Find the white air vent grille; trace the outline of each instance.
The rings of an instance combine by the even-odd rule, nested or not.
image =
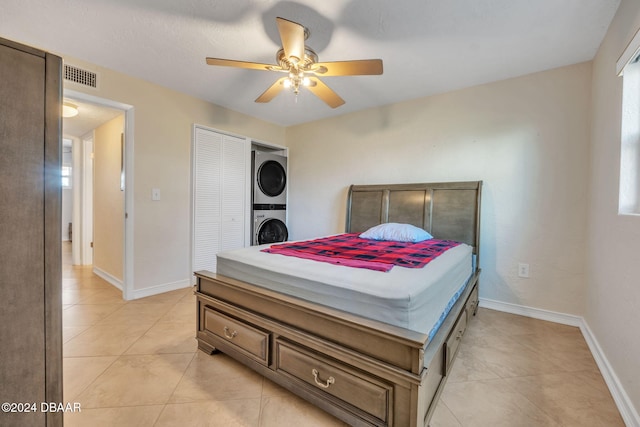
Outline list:
[[[76,83],[93,88],[97,88],[97,73],[70,65],[64,64],[64,79],[68,81]]]

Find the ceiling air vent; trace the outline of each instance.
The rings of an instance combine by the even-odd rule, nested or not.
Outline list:
[[[64,80],[75,83],[96,89],[97,87],[97,73],[77,67],[71,65],[65,64],[64,67]]]

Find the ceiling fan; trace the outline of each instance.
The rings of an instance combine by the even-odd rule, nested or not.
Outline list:
[[[300,24],[278,17],[276,20],[282,44],[282,48],[276,54],[277,65],[206,57],[206,62],[210,65],[235,67],[250,69],[282,72],[288,75],[279,79],[257,98],[254,102],[263,103],[269,102],[284,89],[289,88],[297,95],[301,87],[307,88],[333,109],[345,103],[343,99],[318,78],[318,76],[380,75],[383,71],[382,59],[357,60],[330,62],[318,62],[318,56],[312,49],[304,44],[309,35],[309,30]]]

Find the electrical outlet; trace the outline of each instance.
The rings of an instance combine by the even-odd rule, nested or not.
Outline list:
[[[529,264],[525,263],[519,263],[518,266],[518,276],[524,278],[529,278]]]

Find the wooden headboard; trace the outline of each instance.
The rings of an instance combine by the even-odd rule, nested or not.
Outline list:
[[[424,229],[436,238],[453,240],[468,243],[471,247],[479,260],[480,212],[482,181],[465,182],[429,183],[377,185],[351,185],[347,202],[347,211],[346,232],[362,232],[373,226],[386,222],[408,223]]]

